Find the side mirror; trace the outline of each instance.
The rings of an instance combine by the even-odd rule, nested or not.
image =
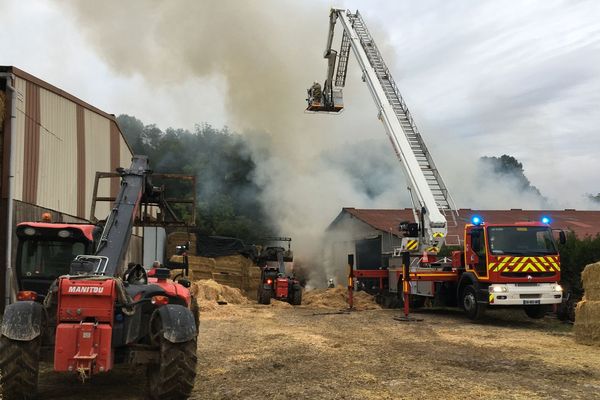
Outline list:
[[[560,232],[559,230],[559,242],[562,246],[563,245],[567,242],[567,238],[565,232],[561,230]]]
[[[187,288],[191,287],[191,281],[185,278],[181,278],[176,282]]]

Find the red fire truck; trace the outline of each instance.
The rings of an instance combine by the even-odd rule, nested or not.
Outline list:
[[[409,193],[413,204],[414,222],[401,224],[400,229],[403,233],[401,246],[396,249],[388,267],[375,270],[350,270],[358,281],[369,279],[377,282],[378,297],[387,305],[393,306],[402,303],[408,308],[410,295],[418,306],[428,297],[447,305],[461,305],[469,317],[475,319],[481,317],[487,306],[521,306],[532,317],[543,317],[547,306],[560,303],[562,299],[562,289],[558,283],[560,279],[560,262],[556,244],[547,216],[539,222],[520,222],[508,224],[486,224],[479,216],[474,216],[465,228],[463,250],[454,252],[450,261],[437,257],[447,235],[449,222],[457,227],[459,218],[455,205],[413,118],[361,15],[341,9],[332,9],[329,18],[329,32],[324,56],[328,62],[327,76],[323,86],[314,83],[308,90],[307,112],[336,114],[343,110],[342,89],[345,84],[350,51],[354,53],[377,109],[378,115],[405,174]],[[340,51],[332,49],[335,26],[339,22],[343,29]],[[559,240],[564,241],[565,237],[561,232]]]

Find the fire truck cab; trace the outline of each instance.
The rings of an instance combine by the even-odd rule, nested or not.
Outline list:
[[[562,289],[560,285],[560,258],[553,232],[544,217],[545,222],[519,222],[512,224],[486,224],[478,217],[474,217],[476,223],[465,226],[464,251],[453,254],[453,269],[464,271],[470,279],[462,278],[459,290],[460,303],[467,313],[480,313],[477,308],[489,306],[523,306],[529,317],[538,318],[544,315],[548,305],[557,304],[562,301]],[[466,292],[467,285],[477,283],[478,291],[476,301]],[[559,239],[562,244],[565,240],[564,232],[559,232]]]

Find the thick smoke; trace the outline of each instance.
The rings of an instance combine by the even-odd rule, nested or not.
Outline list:
[[[377,181],[366,179],[368,163],[393,160],[392,149],[381,145],[385,139],[376,117],[376,110],[366,89],[360,81],[360,73],[353,59],[348,78],[348,92],[361,91],[342,116],[304,114],[306,89],[315,80],[323,81],[327,65],[322,57],[328,26],[329,4],[286,1],[241,2],[218,1],[161,2],[134,1],[82,2],[66,3],[87,38],[96,48],[101,56],[114,70],[127,75],[141,75],[154,85],[167,85],[194,77],[221,76],[227,83],[226,106],[234,130],[250,136],[257,168],[255,181],[264,188],[263,200],[273,222],[283,234],[293,236],[297,254],[316,260],[320,258],[319,244],[323,231],[344,206],[375,207],[396,204],[404,194],[405,185],[398,165],[379,174]],[[352,110],[372,109],[370,120],[361,119]],[[382,34],[378,45],[392,56]],[[374,147],[368,141],[361,150],[356,143],[374,139]],[[396,180],[386,179],[386,174],[396,175]],[[357,176],[351,171],[359,171],[363,178]]]
[[[304,114],[306,89],[314,80],[323,81],[326,65],[322,57],[328,25],[328,6],[325,2],[208,0],[204,1],[112,1],[99,2],[81,1],[63,3],[76,19],[83,33],[109,66],[121,74],[144,77],[150,84],[166,86],[193,78],[217,77],[226,83],[225,104],[233,129],[251,137],[257,169],[255,181],[265,189],[262,200],[282,234],[293,236],[297,253],[318,264],[321,256],[319,245],[324,230],[344,206],[393,208],[410,207],[401,170],[388,146],[369,94],[360,79],[360,72],[355,60],[351,58],[346,90],[346,111],[340,116]],[[468,146],[461,145],[459,121],[451,118],[452,106],[444,108],[443,97],[433,95],[431,105],[415,104],[422,110],[433,110],[450,121],[446,128],[454,133],[442,139],[442,129],[421,113],[415,113],[425,132],[434,132],[432,136],[425,136],[452,193],[460,206],[475,208],[537,208],[543,205],[539,198],[524,196],[510,183],[500,186],[493,172],[475,162],[480,155],[465,155]],[[370,14],[367,21],[380,49],[394,72],[395,47],[415,46],[419,41],[395,38],[394,47],[390,46],[387,35],[379,30],[377,16]],[[437,83],[441,89],[449,84],[446,75],[429,76],[434,63],[422,67],[412,64],[418,78],[407,88],[414,93]],[[435,48],[447,43],[442,40],[431,45]],[[458,68],[454,58],[448,57],[453,67]],[[423,11],[424,15],[430,15],[432,8]],[[411,33],[423,36],[418,28]],[[423,55],[419,46],[413,52]],[[445,148],[439,143],[451,143]]]

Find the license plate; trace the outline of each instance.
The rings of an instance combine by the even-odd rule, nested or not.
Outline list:
[[[526,305],[536,305],[540,304],[540,300],[523,300],[523,304]]]

